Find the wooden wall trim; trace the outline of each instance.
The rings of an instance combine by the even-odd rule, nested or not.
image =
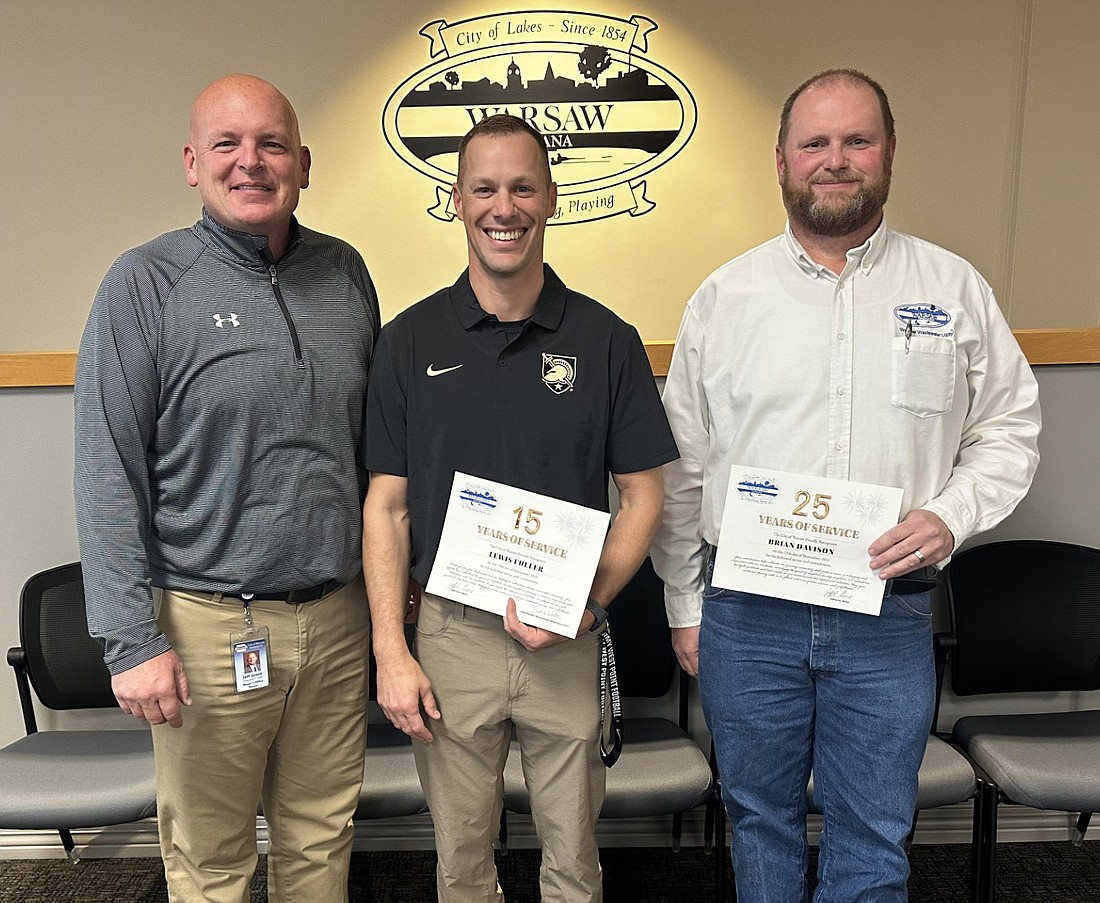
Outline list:
[[[1025,329],[1013,331],[1031,365],[1095,363],[1100,363],[1100,329]]]
[[[1021,329],[1013,332],[1032,366],[1066,364],[1100,364],[1100,329]],[[52,352],[28,352],[0,353],[0,388],[71,386],[74,382],[76,351],[56,351]],[[666,376],[671,358],[673,342],[646,342],[646,350],[655,376]]]
[[[73,385],[75,375],[76,351],[55,351],[53,352],[34,352],[0,353],[0,388],[56,386],[69,386]]]

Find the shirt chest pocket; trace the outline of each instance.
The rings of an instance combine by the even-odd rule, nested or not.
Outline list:
[[[929,417],[946,413],[952,409],[955,383],[955,343],[953,337],[913,335],[909,337],[897,336],[892,339],[891,370],[892,387],[891,405],[920,417]]]

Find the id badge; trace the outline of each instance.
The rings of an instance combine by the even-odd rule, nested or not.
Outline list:
[[[267,687],[270,683],[269,659],[268,655],[269,641],[269,632],[267,627],[252,627],[229,635],[236,691],[240,693]]]

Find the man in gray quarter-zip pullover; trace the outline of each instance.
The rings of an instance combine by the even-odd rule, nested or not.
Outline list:
[[[291,105],[271,84],[236,74],[213,82],[194,102],[184,160],[188,182],[199,189],[205,209],[199,222],[127,252],[113,265],[99,288],[81,344],[76,380],[76,505],[90,632],[102,642],[120,708],[153,725],[161,847],[172,901],[247,901],[256,859],[255,815],[261,800],[269,829],[269,898],[274,901],[346,900],[348,863],[363,763],[369,618],[361,580],[361,506],[366,484],[362,459],[366,379],[380,323],[375,289],[359,253],[340,240],[300,227],[293,215],[311,163]]]

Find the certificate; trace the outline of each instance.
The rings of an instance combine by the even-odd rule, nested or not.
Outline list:
[[[426,589],[431,593],[503,616],[509,597],[515,600],[520,621],[572,638],[578,633],[611,516],[607,513],[463,473],[455,472],[439,546]]]
[[[712,579],[713,586],[869,614],[878,616],[886,584],[869,567],[868,546],[898,520],[904,491],[897,488],[736,465],[732,467]]]

